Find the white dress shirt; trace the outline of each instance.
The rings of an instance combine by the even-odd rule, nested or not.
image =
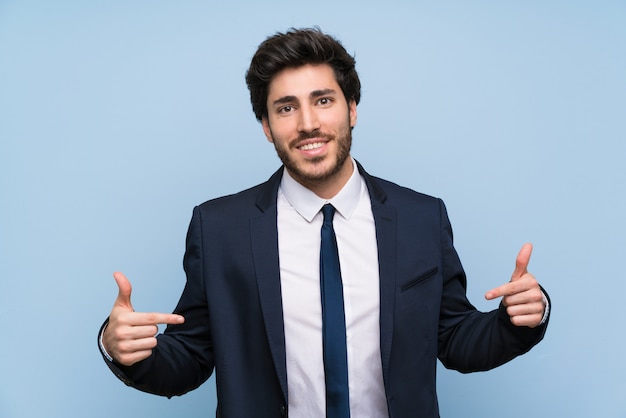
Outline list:
[[[325,417],[325,388],[322,341],[322,325],[319,268],[322,218],[321,207],[330,202],[336,209],[333,223],[337,239],[343,285],[347,341],[348,375],[351,417],[388,418],[383,380],[380,349],[378,252],[374,222],[368,190],[353,161],[353,174],[341,191],[330,200],[323,199],[295,181],[285,169],[277,198],[279,255],[286,349],[289,414],[291,418]]]

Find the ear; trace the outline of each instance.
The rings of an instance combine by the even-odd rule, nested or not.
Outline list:
[[[350,127],[353,128],[356,126],[357,120],[357,106],[356,102],[353,98],[349,103],[349,111]]]
[[[269,124],[267,116],[263,116],[261,122],[263,129],[263,131],[268,141],[268,142],[273,143],[273,138]]]

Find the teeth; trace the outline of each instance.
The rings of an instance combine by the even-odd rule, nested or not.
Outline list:
[[[311,150],[319,148],[323,146],[323,143],[321,142],[317,142],[315,143],[307,144],[300,147],[300,149],[307,151],[307,150]]]

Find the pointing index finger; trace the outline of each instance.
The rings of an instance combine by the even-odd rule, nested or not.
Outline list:
[[[128,320],[129,324],[135,326],[149,325],[168,324],[180,324],[184,323],[184,317],[180,315],[176,314],[156,313],[158,312],[148,313],[143,313],[135,312]]]
[[[525,290],[525,285],[518,282],[513,281],[500,286],[489,291],[485,293],[485,299],[490,300],[495,299],[499,297],[512,295],[520,292]]]

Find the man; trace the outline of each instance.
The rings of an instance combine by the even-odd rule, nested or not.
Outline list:
[[[453,246],[451,229],[443,202],[369,175],[350,155],[352,129],[356,126],[360,87],[354,60],[337,41],[318,30],[308,29],[276,34],[259,45],[246,76],[254,112],[284,165],[267,182],[236,194],[209,201],[195,208],[188,233],[184,265],[188,280],[174,314],[134,312],[130,303],[131,285],[121,272],[114,275],[120,295],[100,333],[100,347],[111,370],[126,383],[144,391],[168,396],[180,395],[201,385],[215,369],[219,417],[431,417],[439,417],[435,381],[437,357],[448,367],[464,372],[492,369],[529,350],[543,338],[547,324],[548,301],[534,277],[526,271],[532,248],[528,243],[521,250],[510,282],[486,293],[486,299],[503,298],[499,308],[489,313],[478,312],[465,297],[466,278]],[[158,323],[169,324],[164,334],[156,337]]]

